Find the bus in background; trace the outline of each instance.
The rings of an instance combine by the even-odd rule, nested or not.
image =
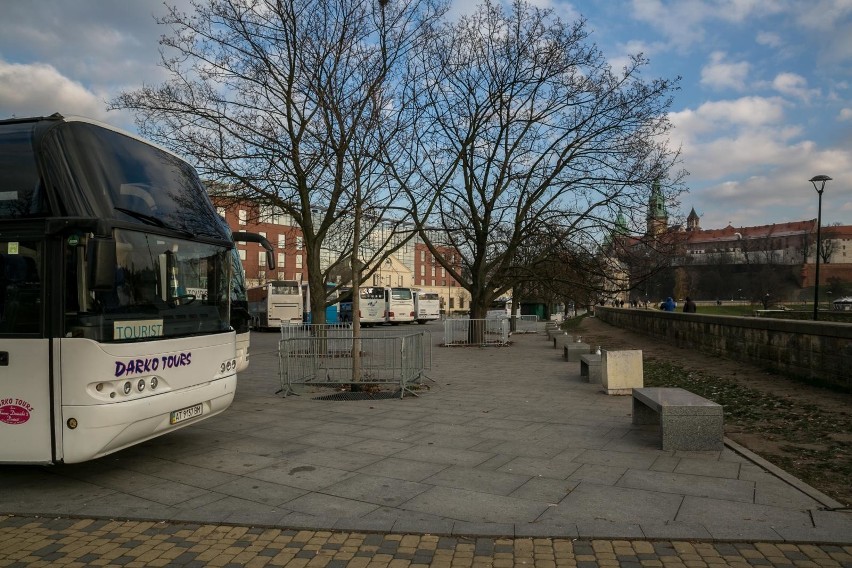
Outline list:
[[[339,290],[338,303],[337,302],[338,311],[338,319],[339,323],[350,323],[353,321],[352,314],[353,306],[352,289],[348,287],[344,287]]]
[[[385,323],[386,319],[385,288],[381,287],[361,287],[359,290],[359,306],[360,324],[364,327],[371,327],[376,325]],[[352,290],[344,287],[341,291],[341,298],[339,303],[341,322],[346,323],[352,322]]]
[[[414,295],[415,316],[418,324],[424,324],[428,322],[440,319],[440,299],[438,293],[415,290]]]
[[[499,298],[492,302],[486,314],[486,318],[492,319],[511,318],[512,302],[511,298]]]
[[[246,369],[249,363],[251,315],[249,309],[244,269],[239,254],[239,250],[235,247],[232,251],[233,272],[232,277],[231,304],[231,324],[236,333],[236,356],[238,373]],[[266,252],[267,266],[269,270],[275,270],[275,263],[273,254],[274,250],[268,240],[260,234],[248,232],[237,232],[232,234],[234,242],[255,242],[260,244]]]
[[[337,286],[333,283],[327,283],[326,285],[333,303],[325,307],[326,321],[326,325],[333,325],[341,322],[339,314],[340,309],[338,300],[340,292],[336,292],[330,291]],[[303,296],[304,323],[311,324],[313,319],[311,311],[310,294],[310,289],[307,281],[301,284]]]
[[[193,168],[180,157],[131,135],[98,122],[56,115],[0,121],[0,463],[75,463],[97,458],[221,413],[232,403],[236,386],[235,336],[229,315],[233,240]]]
[[[395,287],[384,289],[385,300],[386,322],[395,325],[402,323],[412,323],[415,319],[414,298],[413,292],[410,288]]]
[[[261,286],[253,287],[247,290],[249,310],[254,328],[260,330],[279,330],[282,324],[290,324],[301,325],[303,321],[303,305],[302,288],[299,282],[294,280],[272,280]]]

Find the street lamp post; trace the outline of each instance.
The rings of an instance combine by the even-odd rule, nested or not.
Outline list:
[[[818,321],[819,274],[821,237],[821,200],[826,182],[833,179],[826,175],[817,175],[809,180],[813,185],[818,194],[818,219],[817,230],[816,253],[814,299],[813,320]]]

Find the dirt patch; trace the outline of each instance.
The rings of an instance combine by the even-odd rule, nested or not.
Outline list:
[[[582,320],[572,333],[582,336],[584,343],[610,349],[641,349],[643,353],[646,386],[680,386],[725,406],[725,430],[728,437],[786,471],[847,506],[852,504],[852,487],[849,482],[852,477],[852,395],[811,386],[748,364],[673,346],[661,340],[615,327],[589,316]]]

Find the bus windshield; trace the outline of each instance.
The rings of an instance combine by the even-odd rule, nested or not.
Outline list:
[[[392,288],[391,293],[391,298],[395,300],[408,300],[412,298],[412,293],[410,289],[406,288]]]
[[[279,282],[270,282],[270,293],[276,295],[300,295],[300,288],[298,282]]]
[[[422,293],[418,295],[421,300],[431,300],[438,301],[440,296],[436,293]]]
[[[359,297],[363,299],[384,299],[384,289],[380,287],[368,287],[364,288],[360,288],[359,293]]]
[[[126,230],[115,229],[116,261],[115,286],[109,290],[92,290],[87,287],[85,264],[85,241],[66,245],[66,268],[67,278],[65,324],[67,337],[84,337],[103,342],[121,342],[224,332],[230,329],[228,294],[232,267],[231,251],[225,247]]]

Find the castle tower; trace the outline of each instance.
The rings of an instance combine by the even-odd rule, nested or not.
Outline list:
[[[701,229],[699,223],[699,217],[696,212],[694,208],[692,208],[690,213],[687,219],[687,231],[700,231]]]
[[[647,221],[647,234],[650,236],[658,236],[666,232],[668,224],[668,216],[665,204],[665,200],[658,180],[655,180],[652,186],[649,202]]]

